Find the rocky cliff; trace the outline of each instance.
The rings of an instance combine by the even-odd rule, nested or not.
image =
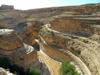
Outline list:
[[[16,65],[22,66],[27,69],[27,68],[32,67],[39,67],[39,59],[38,61],[36,50],[31,46],[24,44],[21,39],[15,32],[14,30],[7,29],[4,29],[0,30],[0,43],[1,41],[0,46],[0,52],[1,56],[5,56],[9,58],[13,64],[18,64]]]
[[[13,7],[2,6],[3,10],[1,11],[0,9],[0,57],[7,57],[10,61],[12,64],[16,64],[23,67],[26,69],[32,67],[40,69],[42,73],[42,75],[60,75],[59,70],[61,66],[61,63],[67,60],[71,62],[76,67],[77,71],[83,75],[100,75],[100,27],[100,21],[99,8],[100,4],[99,3],[97,4],[89,4],[77,6],[72,6],[49,8],[43,9],[27,10],[29,11],[7,10],[9,9],[13,9]]]
[[[4,10],[8,9],[13,10],[14,8],[14,6],[10,5],[1,5],[0,10]]]
[[[29,45],[33,45],[37,42],[34,40],[38,38],[40,28],[43,24],[41,22],[35,21],[31,21],[27,22],[19,23],[14,29],[20,37],[24,43],[28,44]]]
[[[43,51],[50,56],[50,57],[59,61],[64,61],[66,60],[75,62],[79,67],[83,73],[83,75],[97,75],[95,74],[99,75],[100,73],[99,74],[100,66],[99,68],[100,64],[99,66],[100,63],[99,58],[100,60],[99,55],[99,39],[98,40],[95,38],[99,38],[99,32],[100,28],[99,30],[99,24],[100,20],[98,17],[97,19],[91,18],[59,18],[52,20],[48,26],[48,24],[46,25],[41,29],[40,40],[42,40],[41,42],[44,48]],[[76,61],[76,57],[78,57],[81,61],[81,65],[79,60]],[[82,65],[83,62],[86,65]],[[83,66],[84,68],[84,69],[82,68]],[[87,66],[88,70],[86,68]],[[51,23],[51,28],[50,26]]]

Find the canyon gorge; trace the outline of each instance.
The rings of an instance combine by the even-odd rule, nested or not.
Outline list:
[[[13,6],[3,5],[0,8],[0,58],[5,57],[9,59],[12,64],[15,64],[19,66],[22,66],[25,70],[31,67],[36,68],[40,70],[42,75],[60,75],[60,72],[59,72],[62,62],[67,61],[68,61],[75,66],[77,71],[82,75],[100,75],[100,48],[100,3],[96,3],[98,4],[86,4],[78,6],[72,6],[58,7],[46,8],[27,10],[15,10]],[[0,74],[2,70],[5,73],[5,72],[1,67]],[[4,74],[7,75],[9,75],[8,74]]]

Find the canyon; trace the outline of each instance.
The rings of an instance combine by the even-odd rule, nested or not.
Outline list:
[[[78,6],[74,6],[56,7],[39,9],[25,10],[17,10],[12,6],[2,5],[0,8],[0,58],[5,57],[9,59],[12,64],[17,64],[18,66],[22,66],[25,70],[31,67],[39,69],[41,71],[42,75],[60,75],[60,72],[59,72],[62,62],[67,61],[68,61],[75,66],[77,71],[82,75],[100,75],[100,26],[100,3],[96,3],[98,4],[87,4]],[[4,72],[5,74],[5,71],[1,68]]]

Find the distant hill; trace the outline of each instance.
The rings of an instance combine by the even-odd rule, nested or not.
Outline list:
[[[75,11],[78,10],[82,10],[82,12],[92,12],[92,13],[96,11],[96,12],[99,11],[100,11],[100,3],[96,4],[87,4],[76,6],[70,6],[58,7],[44,8],[38,9],[34,9],[28,10],[20,11],[21,16],[25,17],[23,18],[28,18],[28,20],[34,20],[43,21],[47,21],[51,20],[53,16],[56,16],[64,13],[65,12],[70,12],[71,11],[72,12],[71,10],[75,10],[73,12],[77,12]]]
[[[100,10],[100,3],[96,3],[98,4],[87,4],[75,6],[68,6],[58,7],[44,8],[37,9],[25,10],[19,10],[21,16],[27,19],[28,20],[34,20],[38,21],[47,22],[53,19],[54,16],[56,16],[64,14],[67,12],[66,16],[67,15],[69,15],[69,11],[71,14],[71,12],[75,14],[75,15],[80,14],[75,12],[79,12],[83,13],[81,12],[86,12],[87,15],[91,13],[99,12]],[[8,6],[8,10],[10,7],[11,9],[15,8],[12,6],[2,5],[1,8],[4,7],[6,7],[6,11]]]

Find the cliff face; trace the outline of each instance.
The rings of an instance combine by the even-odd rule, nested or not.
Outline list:
[[[1,5],[0,9],[2,10],[11,9],[11,10],[14,9],[14,6],[10,5]]]
[[[51,57],[59,61],[63,61],[67,60],[79,63],[80,61],[76,60],[78,61],[74,60],[77,59],[70,54],[72,53],[80,59],[89,69],[92,74],[93,75],[98,74],[98,75],[100,74],[99,69],[100,71],[99,63],[100,65],[99,56],[100,55],[99,48],[99,41],[97,41],[95,37],[97,36],[98,39],[99,35],[99,32],[95,26],[94,27],[91,25],[90,27],[90,24],[93,24],[93,25],[98,24],[96,23],[100,21],[100,20],[90,20],[84,19],[86,20],[82,19],[83,20],[78,19],[74,19],[59,18],[61,19],[56,19],[52,21],[51,22],[51,29],[47,27],[50,25],[45,25],[41,30],[41,40],[42,40],[41,42],[43,47],[42,47],[43,49],[42,50]],[[89,75],[88,71],[86,74],[86,68],[83,69],[81,64],[80,66],[78,63],[78,65],[82,71],[83,71],[84,75]],[[87,24],[85,23],[89,23],[88,27]],[[69,50],[71,53],[68,53]],[[64,55],[65,53],[65,57]],[[84,26],[85,25],[87,26]],[[55,31],[56,30],[58,31]]]
[[[34,21],[28,21],[30,22],[19,23],[14,29],[20,37],[24,43],[25,43],[29,45],[34,45],[36,43],[35,39],[37,39],[39,34],[40,26],[44,25],[40,22]]]
[[[19,11],[13,11],[15,10],[10,11],[9,9],[9,11],[5,10],[5,12],[0,12],[0,29],[5,28],[11,28],[9,29],[16,27],[19,23],[24,22],[26,22],[26,19],[20,16]]]
[[[28,45],[24,44],[17,34],[13,31],[15,30],[3,29],[1,30],[0,31],[0,42],[1,40],[0,47],[0,52],[1,56],[5,56],[8,57],[13,64],[18,64],[16,65],[22,66],[26,69],[32,67],[40,68],[39,67],[39,61],[37,57],[37,53],[33,47]]]
[[[99,34],[99,27],[98,29],[100,22],[99,24],[100,20],[99,18],[71,18],[73,19],[67,18],[59,18],[61,19],[56,19],[50,22],[51,24],[51,29],[52,29],[64,32],[68,32],[76,34],[81,33],[83,31],[84,32],[88,32],[96,34],[100,35]]]
[[[13,30],[6,29],[2,29],[1,31],[0,29],[0,40],[1,44],[0,42],[0,48],[6,50],[13,50],[23,46],[23,44],[19,37],[17,35]]]
[[[68,61],[72,62],[77,68],[79,72],[83,75],[100,75],[100,27],[100,20],[99,15],[98,15],[100,10],[99,9],[100,4],[89,4],[85,5],[77,6],[60,7],[56,8],[38,9],[25,11],[9,10],[5,10],[8,9],[13,9],[13,6],[2,6],[0,7],[4,10],[0,11],[0,57],[7,57],[12,62],[10,63],[16,64],[25,68],[26,69],[32,67],[40,69],[43,75],[53,75],[59,75],[59,70],[61,63],[62,62],[67,60]],[[55,70],[56,65],[57,66],[56,71]],[[43,22],[38,22],[38,21],[42,21]],[[55,65],[52,64],[54,63]]]

